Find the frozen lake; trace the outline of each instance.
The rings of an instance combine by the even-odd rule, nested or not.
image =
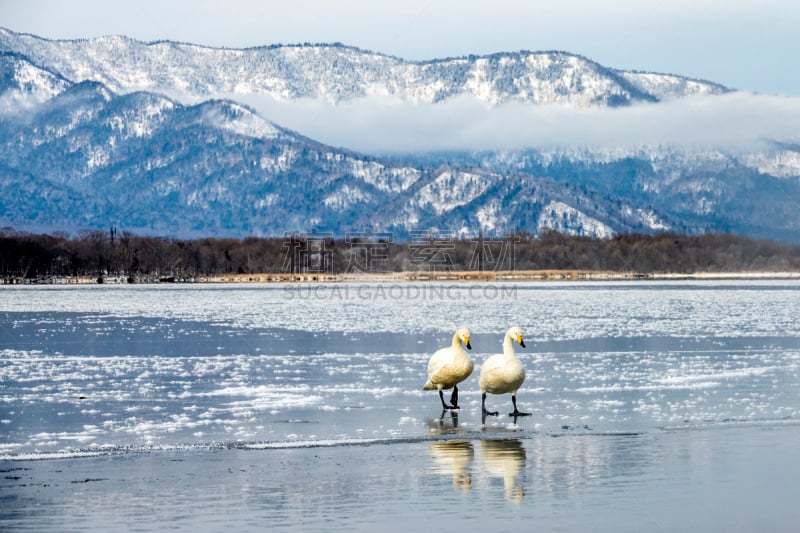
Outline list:
[[[471,501],[449,524],[472,523],[503,531],[507,520],[534,518],[547,529],[651,530],[656,529],[747,529],[793,530],[799,512],[784,503],[797,495],[787,484],[800,473],[800,323],[800,281],[695,281],[665,282],[486,284],[193,285],[0,287],[0,463],[3,471],[0,528],[107,530],[135,519],[142,530],[157,530],[170,523],[179,528],[216,530],[223,524],[249,528],[399,529],[432,521]],[[522,327],[527,348],[516,348],[528,374],[517,401],[532,417],[481,419],[478,364],[501,349],[502,335],[511,324]],[[442,413],[437,393],[422,391],[428,357],[462,326],[470,327],[476,371],[460,388],[460,413]],[[511,410],[510,396],[489,396],[487,404],[505,414]],[[380,511],[376,516],[353,511],[365,501]],[[615,509],[619,516],[597,520],[602,509]],[[681,519],[668,510],[673,504],[685,509]],[[734,505],[748,505],[750,521]],[[699,503],[711,498],[710,514]],[[223,502],[213,513],[213,497]]]

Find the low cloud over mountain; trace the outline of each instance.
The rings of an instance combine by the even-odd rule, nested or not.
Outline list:
[[[618,108],[605,107],[582,109],[564,105],[532,105],[516,102],[491,105],[469,96],[456,97],[441,103],[412,103],[391,97],[366,97],[334,105],[317,99],[282,101],[263,95],[247,95],[238,97],[276,122],[330,145],[371,153],[421,152],[443,150],[504,150],[526,148],[592,147],[610,149],[665,145],[683,148],[725,148],[749,151],[763,148],[765,140],[800,141],[800,99],[731,91],[723,95],[689,97],[656,104],[644,103]]]

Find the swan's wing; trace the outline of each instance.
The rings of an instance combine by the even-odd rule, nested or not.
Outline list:
[[[452,350],[449,348],[442,348],[433,354],[429,360],[428,365],[428,374],[429,378],[433,378],[443,368],[453,360]]]
[[[487,359],[481,366],[480,371],[479,384],[482,386],[498,378],[502,372],[503,364],[503,359],[501,354],[495,354]]]
[[[481,365],[480,370],[482,374],[493,371],[502,365],[502,354],[495,354],[486,359]]]

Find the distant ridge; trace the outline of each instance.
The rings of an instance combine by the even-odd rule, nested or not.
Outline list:
[[[142,42],[119,36],[71,40],[49,40],[0,28],[0,50],[16,51],[28,57],[36,64],[56,71],[73,81],[94,79],[121,93],[143,90],[182,95],[189,99],[202,99],[215,94],[265,94],[277,99],[318,98],[335,103],[372,95],[387,95],[413,102],[440,102],[463,94],[491,104],[518,102],[541,104],[558,103],[577,107],[618,106],[639,102],[653,102],[696,94],[720,94],[729,90],[720,84],[677,76],[651,73],[644,74],[607,68],[582,56],[560,51],[532,52],[500,52],[483,56],[472,55],[453,58],[410,61],[337,43],[319,44],[272,45],[240,49],[211,47],[170,41]]]

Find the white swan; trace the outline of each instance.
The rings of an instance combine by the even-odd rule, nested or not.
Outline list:
[[[509,416],[526,416],[531,414],[521,412],[517,409],[516,394],[525,379],[525,371],[520,360],[516,355],[513,344],[517,342],[524,348],[524,343],[521,329],[515,326],[510,328],[506,333],[503,343],[503,353],[490,356],[481,366],[479,384],[482,394],[482,410],[484,415],[498,416],[498,411],[490,412],[485,408],[486,393],[497,394],[511,393],[514,410]]]
[[[438,390],[443,409],[459,409],[458,402],[458,391],[457,384],[463,381],[472,373],[474,364],[463,348],[462,343],[470,350],[470,331],[466,328],[460,328],[453,336],[451,346],[437,351],[431,356],[428,365],[428,379],[422,390]],[[454,389],[450,399],[451,405],[446,405],[442,391],[450,388]]]

